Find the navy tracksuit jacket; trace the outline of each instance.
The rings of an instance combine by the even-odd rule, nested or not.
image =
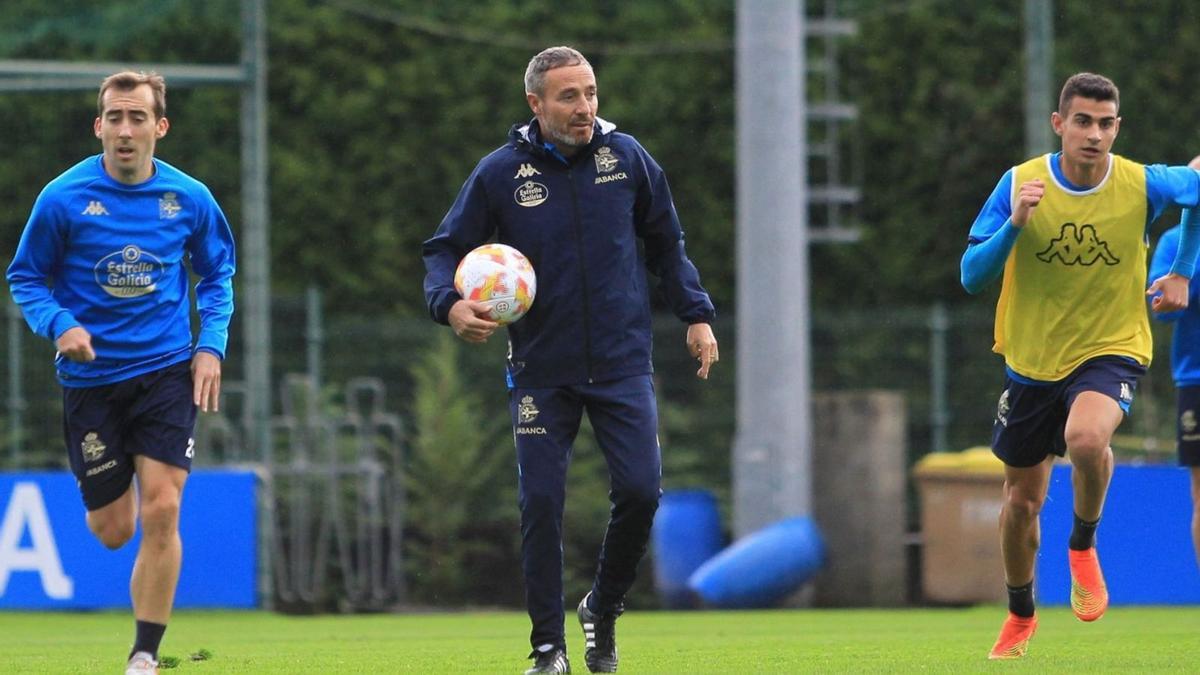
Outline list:
[[[518,464],[527,606],[533,623],[531,644],[564,646],[561,529],[567,463],[582,412],[586,410],[611,471],[613,508],[593,588],[593,610],[615,611],[633,581],[638,560],[643,556],[659,494],[661,462],[657,438],[657,412],[651,380],[651,315],[645,268],[655,275],[673,312],[685,323],[711,323],[715,311],[684,248],[683,235],[663,170],[632,136],[616,132],[613,124],[598,118],[591,143],[568,161],[542,142],[536,120],[511,128],[508,143],[480,160],[433,237],[424,243],[425,293],[432,319],[446,325],[450,308],[460,298],[453,286],[454,269],[466,252],[494,238],[526,254],[537,274],[538,293],[528,314],[508,327],[510,350],[507,373]]]

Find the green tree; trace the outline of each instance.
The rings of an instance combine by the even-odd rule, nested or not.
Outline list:
[[[407,500],[405,554],[413,594],[417,599],[442,604],[461,604],[480,601],[514,603],[518,597],[508,574],[479,574],[479,570],[519,570],[514,544],[519,540],[512,480],[504,481],[503,476],[513,476],[514,459],[503,418],[488,414],[479,396],[464,383],[458,362],[459,344],[449,332],[441,332],[431,349],[413,366],[413,435],[406,477]]]

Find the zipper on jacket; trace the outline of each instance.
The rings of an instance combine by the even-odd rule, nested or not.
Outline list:
[[[590,338],[590,313],[589,290],[585,262],[582,226],[579,214],[578,191],[574,182],[573,169],[568,167],[567,174],[571,189],[573,213],[582,289],[582,298],[585,359],[587,380],[589,384],[593,383]]]

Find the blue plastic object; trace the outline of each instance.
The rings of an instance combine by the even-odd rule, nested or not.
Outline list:
[[[702,565],[689,579],[689,587],[709,606],[721,608],[758,608],[776,605],[796,590],[822,567],[825,557],[825,544],[816,523],[810,517],[795,517],[780,521],[741,539]]]
[[[655,518],[652,533],[654,581],[663,608],[680,609],[697,606],[696,599],[688,584],[689,576],[706,561],[719,552],[724,545],[717,502],[713,494],[704,490],[679,490],[664,492]]]
[[[1096,537],[1098,553],[1112,605],[1175,605],[1200,603],[1200,570],[1197,566],[1190,531],[1192,509],[1188,468],[1170,465],[1145,466],[1116,464]],[[1073,495],[1070,465],[1056,465],[1052,470],[1048,496],[1041,514],[1042,539],[1035,578],[1038,605],[1069,605],[1070,578],[1067,549],[1073,518]]]

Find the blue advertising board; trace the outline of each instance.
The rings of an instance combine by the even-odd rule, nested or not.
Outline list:
[[[140,542],[140,534],[117,551],[109,551],[88,531],[82,501],[74,478],[69,472],[44,472],[36,473],[0,473],[0,609],[92,609],[130,607],[129,578]],[[247,471],[195,470],[184,488],[179,529],[185,553],[175,599],[175,607],[210,608],[249,608],[257,606],[257,566],[256,477]]]
[[[1112,604],[1200,604],[1200,576],[1190,530],[1191,514],[1190,479],[1187,469],[1175,466],[1116,465],[1097,535],[1097,549]],[[1070,465],[1056,465],[1053,470],[1047,499],[1041,515],[1042,543],[1037,565],[1037,600],[1039,604],[1069,604],[1070,576],[1067,560],[1067,545],[1073,521],[1073,507]]]

